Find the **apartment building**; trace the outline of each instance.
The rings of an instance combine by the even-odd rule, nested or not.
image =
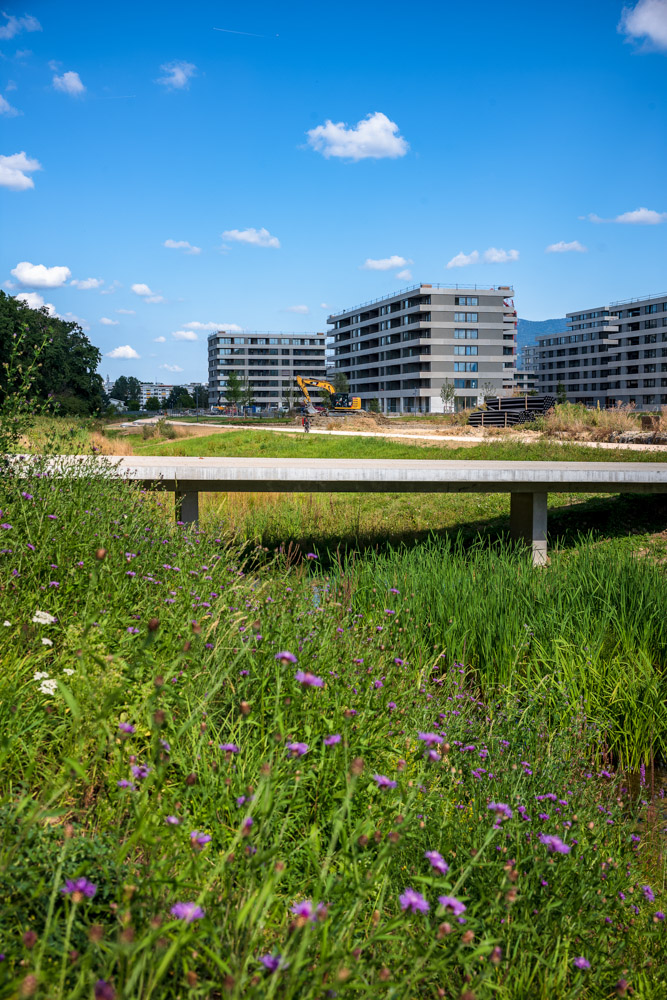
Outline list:
[[[520,394],[525,394],[538,390],[538,382],[536,373],[522,369],[516,371],[514,377],[514,390]]]
[[[259,409],[281,409],[288,400],[298,404],[300,396],[295,380],[297,374],[318,379],[326,378],[326,363],[325,359],[326,339],[324,333],[285,333],[253,332],[232,333],[222,330],[208,336],[209,402],[211,406],[226,405],[225,390],[228,376],[233,370],[252,391],[254,406]],[[319,398],[316,391],[311,394],[316,402]]]
[[[667,405],[667,294],[663,294],[614,302],[597,308],[566,314],[567,329],[560,334],[537,337],[537,373],[540,392],[556,393],[561,385],[570,401],[592,406],[611,407],[618,405],[632,405],[639,409],[651,409]]]
[[[377,399],[384,413],[420,412],[443,412],[442,387],[446,384],[454,387],[454,409],[472,408],[482,401],[483,393],[511,394],[516,366],[516,314],[511,286],[474,286],[419,284],[383,298],[331,315],[327,321],[333,329],[328,340],[333,353],[331,374],[342,373],[348,377],[351,393],[360,397],[366,409],[371,399]]]
[[[171,384],[143,382],[140,386],[140,393],[139,402],[143,409],[149,399],[156,397],[161,403],[165,403],[175,385]],[[181,388],[185,390],[195,401],[199,401],[199,406],[206,405],[207,391],[207,386],[199,383],[175,383]]]

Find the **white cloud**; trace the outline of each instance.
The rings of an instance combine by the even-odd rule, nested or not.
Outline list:
[[[256,246],[268,248],[280,248],[280,242],[278,238],[271,235],[269,231],[265,228],[258,229],[252,228],[244,230],[237,229],[225,231],[221,234],[223,240],[227,240],[244,243]]]
[[[405,269],[397,272],[396,277],[402,280],[412,280],[412,273],[409,269]]]
[[[519,251],[515,249],[512,249],[508,251],[491,247],[486,250],[483,255],[484,262],[489,263],[505,263],[517,261],[519,258]]]
[[[167,339],[163,336],[159,336],[155,338],[154,337],[154,342],[159,343],[165,343]]]
[[[409,148],[407,141],[398,134],[398,126],[382,113],[376,112],[357,122],[356,126],[348,128],[345,122],[335,123],[329,120],[307,132],[309,145],[327,158],[338,157],[356,161],[367,158],[396,158],[404,156]]]
[[[107,317],[103,317],[99,320],[101,324],[107,326],[112,326],[119,325],[119,321],[111,319]]]
[[[35,265],[26,261],[21,261],[10,271],[22,285],[38,288],[53,288],[62,286],[71,276],[71,270],[65,266],[55,266],[49,268],[41,264]]]
[[[129,345],[122,346],[119,346],[113,349],[104,356],[114,359],[122,359],[126,360],[139,359],[140,355]]]
[[[192,341],[198,341],[198,336],[194,331],[190,330],[179,330],[172,332],[171,336],[175,339],[179,340]]]
[[[628,36],[627,41],[636,41],[643,40],[645,49],[667,49],[667,0],[639,0],[634,7],[630,6],[624,7],[618,27],[618,31]]]
[[[118,288],[122,287],[121,283],[116,279],[114,279],[110,286],[100,291],[100,295],[107,295],[114,294]]]
[[[137,295],[143,298],[145,302],[152,303],[164,302],[164,298],[160,295],[153,292],[149,287],[149,286],[143,283],[136,283],[131,286],[131,290]]]
[[[182,249],[189,255],[197,255],[201,253],[201,248],[190,244],[188,241],[176,241],[168,238],[163,244],[164,247],[172,249]]]
[[[104,281],[103,279],[95,278],[89,278],[85,279],[74,279],[69,283],[73,286],[81,290],[97,289],[103,285]]]
[[[196,74],[196,65],[183,61],[174,61],[160,66],[160,68],[166,75],[157,79],[157,82],[168,88],[177,89],[183,89],[188,87],[190,79]]]
[[[667,212],[659,212],[642,207],[635,210],[623,213],[611,219],[602,218],[594,213],[584,217],[579,217],[595,223],[613,223],[643,225],[655,225],[667,221]]]
[[[560,253],[575,252],[582,253],[587,251],[586,247],[582,245],[579,241],[576,240],[569,243],[562,241],[546,246],[545,253]]]
[[[183,371],[184,369],[177,365],[164,364],[159,366],[160,368],[168,371],[174,373],[178,373]]]
[[[84,93],[86,89],[80,78],[78,73],[73,71],[67,71],[61,76],[55,75],[53,79],[53,85],[56,90],[66,93],[71,96],[79,96]]]
[[[310,311],[308,306],[303,304],[297,304],[289,307],[285,307],[284,311],[303,315],[307,315]]]
[[[0,155],[0,186],[18,191],[34,188],[34,180],[26,174],[42,169],[38,160],[27,157],[25,151],[7,156]]]
[[[54,306],[50,303],[46,303],[41,295],[35,292],[21,292],[16,295],[15,298],[26,303],[27,306],[32,309],[39,309],[44,306],[45,306],[48,312],[49,316],[56,316],[57,314]]]
[[[9,103],[4,96],[0,95],[0,115],[3,115],[7,117],[15,117],[21,115],[21,112]]]
[[[2,17],[6,18],[6,23],[0,27],[0,40],[9,40],[24,31],[29,32],[41,31],[42,29],[40,24],[36,18],[30,15],[26,15],[18,18],[12,15],[2,12]]]
[[[403,267],[413,262],[399,255],[393,255],[389,257],[381,259],[366,259],[365,263],[361,265],[361,269],[384,271]]]
[[[243,328],[237,324],[209,322],[204,323],[197,321],[193,321],[184,324],[184,329],[196,330],[206,332],[211,332],[221,330],[227,332],[242,332]]]
[[[325,309],[329,309],[329,305],[327,303],[323,302],[321,303],[320,304],[320,308]]]
[[[77,323],[84,331],[90,331],[90,324],[84,319],[71,312],[68,312],[63,315],[60,318],[68,321]]]
[[[456,255],[447,263],[446,268],[449,269],[463,267],[476,263],[479,259],[479,252],[476,249],[467,255],[461,251]]]
[[[117,315],[118,314],[127,315],[135,315],[135,310],[129,309],[124,309],[120,308],[116,310]]]

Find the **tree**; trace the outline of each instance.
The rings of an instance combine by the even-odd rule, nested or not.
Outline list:
[[[249,382],[246,379],[243,384],[243,393],[241,402],[244,409],[251,407],[255,404],[254,391]]]
[[[291,383],[288,383],[284,391],[283,400],[283,407],[289,413],[293,408],[295,404],[295,394],[294,389]]]
[[[147,400],[145,408],[149,411],[155,412],[161,410],[161,402],[157,396],[150,396]]]
[[[238,374],[233,369],[227,373],[226,385],[224,391],[224,398],[228,405],[238,407],[242,402],[244,395],[244,386],[242,381]]]
[[[556,387],[557,401],[558,404],[564,404],[568,402],[567,395],[567,391],[565,385],[561,382],[559,382]]]
[[[127,407],[128,411],[134,412],[138,412],[140,409],[140,403],[138,399],[132,399],[128,400]]]
[[[496,383],[490,382],[484,382],[481,387],[481,394],[484,400],[497,395],[498,393],[498,387]]]
[[[200,384],[194,384],[191,395],[194,402],[195,407],[199,408],[208,404],[208,387]]]
[[[455,386],[449,379],[445,379],[440,391],[440,396],[442,400],[444,412],[448,413],[453,412],[454,408],[455,392]]]
[[[101,360],[101,352],[92,345],[79,325],[48,314],[47,308],[31,309],[21,300],[0,291],[0,358],[5,359],[11,355],[11,345],[22,336],[22,351],[26,357],[31,358],[40,345],[44,344],[31,387],[32,398],[37,401],[49,399],[58,405],[57,411],[64,414],[82,412],[87,414],[101,410],[104,405],[103,381],[97,370]],[[0,366],[0,402],[8,390],[7,371]]]
[[[372,398],[369,402],[368,408],[371,413],[377,413],[381,412],[379,401],[377,398]]]
[[[189,409],[194,408],[195,404],[193,397],[184,389],[182,389],[176,403],[177,407],[184,409]]]
[[[165,401],[165,407],[174,408],[179,406],[179,398],[187,391],[181,386],[173,386],[168,395]]]
[[[132,400],[140,401],[141,385],[138,379],[132,377],[120,376],[114,383],[111,392],[111,396],[127,404]]]

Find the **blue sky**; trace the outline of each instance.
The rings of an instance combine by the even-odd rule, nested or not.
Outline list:
[[[275,4],[175,3],[26,2],[27,6],[7,5],[0,21],[0,281],[6,289],[83,320],[91,340],[106,354],[100,371],[171,382],[205,378],[207,324],[266,330],[324,330],[328,313],[419,282],[514,284],[519,316],[536,320],[618,299],[666,291],[667,0],[523,2],[423,3],[412,12],[402,3]]]

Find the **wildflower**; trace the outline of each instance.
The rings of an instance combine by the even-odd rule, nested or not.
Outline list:
[[[438,900],[440,904],[447,909],[451,910],[455,916],[459,916],[468,909],[462,902],[455,897],[451,896],[439,896]]]
[[[443,737],[438,734],[429,732],[418,732],[418,738],[426,743],[429,748],[437,744],[441,744],[443,741]]]
[[[497,823],[501,822],[505,819],[511,819],[513,815],[511,808],[507,805],[503,803],[490,802],[487,808],[495,813],[497,818]]]
[[[373,682],[373,687],[376,689],[380,689],[384,687],[383,681],[379,679],[375,679]]]
[[[575,967],[581,970],[587,970],[591,968],[590,963],[584,956],[579,956],[572,961]]]
[[[6,627],[11,627],[11,622],[7,620],[6,619],[3,623],[3,626]]]
[[[444,860],[440,853],[436,851],[426,851],[424,856],[429,861],[431,865],[439,874],[444,875],[449,871],[449,865]]]
[[[37,610],[32,618],[32,622],[38,624],[51,624],[55,623],[56,619],[55,617],[48,613],[40,610]]]
[[[211,841],[212,838],[209,834],[199,833],[196,829],[190,833],[190,839],[193,847],[198,850],[202,850],[205,845]]]
[[[63,668],[63,673],[68,676],[71,676],[75,674],[75,670],[71,668]]]
[[[168,741],[164,740],[165,739],[160,739],[160,743],[165,753],[170,753],[171,747]]]
[[[180,825],[180,819],[174,815],[170,814],[165,817],[165,822],[167,825],[174,826]]]
[[[393,588],[393,587],[389,589],[389,593],[396,594],[400,594],[400,592],[397,588]]]
[[[39,686],[39,691],[44,694],[51,696],[54,694],[57,689],[57,680],[53,679],[44,679]]]
[[[290,908],[290,912],[299,918],[309,921],[314,920],[318,914],[323,908],[322,904],[318,904],[315,908],[310,900],[304,900],[294,904]]]
[[[395,665],[400,666],[404,665],[404,661],[400,658],[396,657],[394,660]]]
[[[397,704],[392,701],[390,701],[387,705],[388,710],[391,712],[395,710],[397,706],[395,705]]]
[[[661,911],[656,911],[653,918],[655,922],[664,920],[665,918],[665,913]]]
[[[44,637],[42,638],[41,639],[41,644],[48,647],[53,646],[53,641],[48,638]]]
[[[295,679],[304,686],[323,687],[324,685],[324,680],[311,673],[302,671],[298,671],[295,675]]]
[[[646,885],[642,887],[643,894],[646,900],[650,902],[654,902],[655,896],[650,886]]]
[[[374,774],[373,777],[377,784],[378,788],[388,788],[392,789],[397,787],[397,781],[392,780],[385,776],[380,774]]]
[[[540,834],[539,837],[541,843],[545,845],[550,853],[554,852],[564,854],[570,853],[571,848],[556,835],[550,835]]]
[[[275,660],[280,662],[284,664],[287,663],[297,663],[297,657],[292,653],[288,651],[283,651],[275,654]]]
[[[117,782],[117,787],[122,788],[127,788],[134,791],[136,787],[134,783],[126,779],[122,779]]]
[[[408,887],[399,897],[400,906],[403,911],[409,910],[414,913],[428,913],[430,906],[427,901],[421,894],[410,887]]]
[[[324,738],[323,742],[325,746],[332,746],[337,744],[341,742],[341,734],[333,734]]]
[[[147,777],[151,771],[151,769],[145,765],[132,765],[131,770],[134,778],[141,780]]]
[[[170,914],[178,919],[184,920],[187,924],[196,920],[204,917],[204,910],[194,902],[177,902],[170,908]]]
[[[118,729],[122,732],[128,734],[135,734],[135,728],[132,724],[125,722],[119,722]]]
[[[49,676],[48,672],[36,671],[33,676],[34,681],[35,680],[40,680],[48,678]]]
[[[95,983],[94,990],[94,996],[95,1000],[115,1000],[116,994],[112,985],[101,978]]]
[[[315,560],[319,558],[315,553],[307,553],[306,558],[310,560]]]
[[[308,744],[301,742],[292,742],[287,744],[286,750],[294,757],[300,757],[304,755],[308,752],[309,748]]]
[[[230,754],[235,754],[240,752],[240,748],[236,744],[232,743],[224,743],[219,745],[219,749],[224,752]]]
[[[84,897],[90,899],[94,896],[97,890],[97,886],[83,877],[75,879],[67,879],[64,886],[60,890],[63,895],[71,895],[73,902],[80,902]]]
[[[274,955],[270,954],[266,954],[260,957],[259,962],[271,973],[278,971],[283,965],[282,956],[279,954]]]

